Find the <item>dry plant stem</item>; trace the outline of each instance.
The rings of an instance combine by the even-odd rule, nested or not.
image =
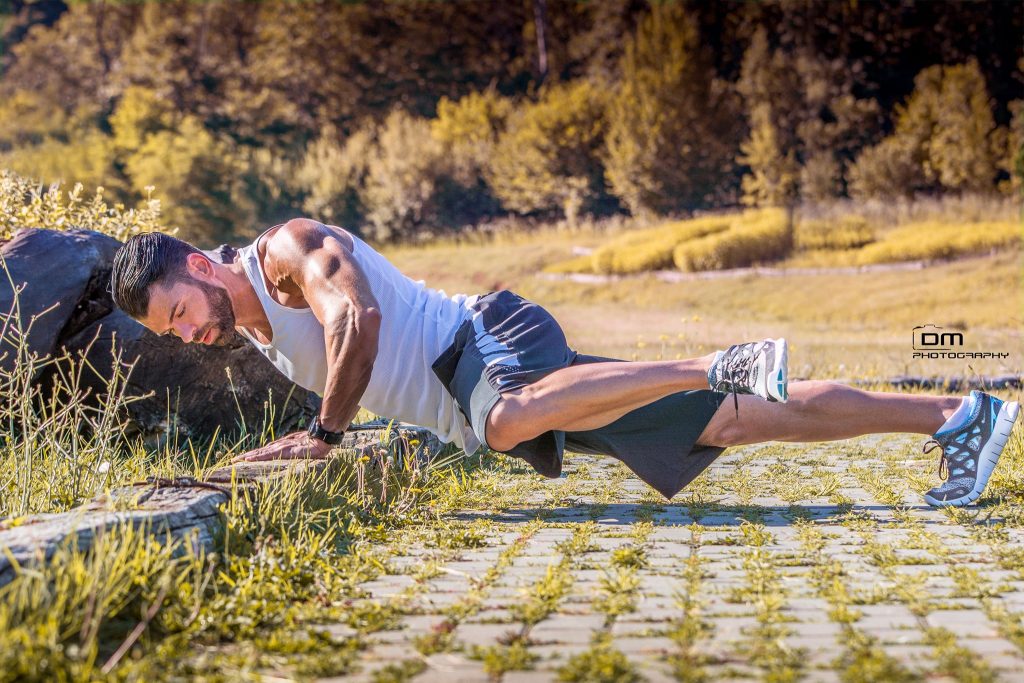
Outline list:
[[[165,598],[170,585],[165,583],[161,588],[159,594],[145,614],[143,620],[139,622],[125,640],[111,656],[101,669],[102,674],[108,674],[116,665],[138,639],[159,610]]]

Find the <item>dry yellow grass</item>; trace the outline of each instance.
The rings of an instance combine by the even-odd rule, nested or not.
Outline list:
[[[744,267],[757,263],[773,261],[784,257],[792,250],[793,240],[792,226],[784,211],[777,209],[765,209],[758,211],[745,212],[732,221],[727,231],[685,241],[677,245],[673,252],[673,262],[678,269],[689,272]]]
[[[875,241],[875,231],[865,218],[855,215],[849,215],[836,220],[800,220],[795,224],[794,247],[798,250],[837,250],[858,248]]]
[[[538,274],[543,265],[569,256],[573,243],[546,240],[533,244],[419,250],[408,246],[385,253],[406,274],[449,292],[477,293],[500,287],[510,288],[550,309],[565,329],[571,345],[585,352],[624,358],[689,357],[741,340],[770,336],[786,336],[792,344],[794,376],[841,377],[910,373],[956,375],[967,373],[996,374],[1021,371],[1021,331],[1024,327],[1020,252],[1011,251],[937,264],[918,270],[763,277],[755,276],[664,282],[652,276],[589,284],[550,279]],[[962,328],[972,348],[1011,351],[1009,361],[923,361],[910,358],[911,328],[924,322]]]
[[[886,234],[884,238],[857,251],[855,255],[856,264],[865,264],[917,260],[935,260],[985,252],[990,250],[1020,246],[1022,230],[1020,221],[992,221],[962,224],[926,221],[904,225]]]
[[[735,220],[728,217],[716,216],[685,221],[673,221],[654,228],[625,234],[596,250],[591,256],[591,272],[611,274],[629,274],[672,267],[674,249],[680,244],[729,230]]]

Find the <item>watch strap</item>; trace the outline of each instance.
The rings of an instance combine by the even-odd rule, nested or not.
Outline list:
[[[319,415],[315,415],[312,420],[307,430],[308,434],[313,437],[321,440],[330,445],[341,445],[344,436],[346,432],[343,430],[340,432],[334,432],[324,429],[320,423]]]

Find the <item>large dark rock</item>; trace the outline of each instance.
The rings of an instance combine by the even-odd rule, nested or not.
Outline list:
[[[209,347],[185,344],[175,337],[155,335],[118,309],[66,340],[62,346],[74,354],[85,353],[92,368],[102,369],[103,378],[92,372],[83,373],[83,381],[95,391],[102,391],[114,365],[113,348],[120,354],[122,367],[128,374],[128,395],[141,395],[154,391],[153,398],[128,404],[128,411],[136,427],[145,434],[158,434],[173,428],[181,438],[210,436],[219,428],[223,432],[234,432],[240,427],[259,430],[272,411],[276,423],[290,426],[296,424],[305,406],[307,392],[291,383],[249,343],[238,337],[227,347]]]
[[[21,230],[0,249],[9,277],[0,271],[0,315],[14,312],[15,293],[11,285],[21,289],[18,299],[21,330],[28,329],[31,323],[31,333],[26,340],[29,351],[44,356],[52,355],[58,347],[62,332],[69,329],[80,330],[112,311],[114,306],[110,296],[84,297],[85,292],[105,291],[110,275],[113,256],[120,244],[116,239],[93,231],[75,230],[64,232],[35,229]],[[9,342],[13,337],[9,335],[0,342],[0,368],[10,372],[14,362],[13,348]]]
[[[126,406],[133,427],[142,434],[157,436],[174,430],[180,438],[204,438],[220,432],[235,432],[242,423],[251,430],[258,429],[271,414],[280,429],[291,429],[303,414],[316,409],[318,398],[287,380],[255,348],[238,336],[225,348],[188,345],[175,338],[157,336],[114,306],[108,287],[113,256],[120,242],[92,231],[23,230],[0,249],[15,286],[25,285],[19,296],[22,324],[56,303],[56,308],[35,320],[28,337],[30,347],[41,354],[59,355],[65,352],[88,359],[89,369],[82,373],[82,384],[94,393],[102,392],[114,372],[115,354],[120,358],[121,369],[128,372],[128,396],[153,395]],[[14,296],[7,278],[0,276],[0,305],[6,313]],[[51,384],[55,375],[51,372],[36,379],[43,384]]]

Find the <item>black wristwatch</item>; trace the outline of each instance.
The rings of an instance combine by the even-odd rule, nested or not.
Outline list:
[[[323,441],[330,445],[341,445],[346,431],[336,432],[328,431],[321,426],[319,416],[315,415],[310,423],[307,431],[310,436]]]

